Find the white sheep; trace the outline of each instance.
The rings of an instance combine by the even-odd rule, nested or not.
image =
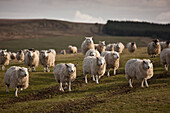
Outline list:
[[[114,75],[116,75],[116,71],[119,67],[119,61],[120,57],[118,52],[114,51],[106,51],[102,53],[101,56],[103,56],[105,58],[106,62],[107,76],[110,76],[110,70],[112,67],[114,71]]]
[[[10,55],[11,60],[17,59],[16,58],[16,53],[12,52]]]
[[[142,88],[143,86],[144,81],[147,88],[148,86],[147,79],[150,79],[153,75],[153,66],[152,62],[148,59],[142,59],[144,60],[138,59],[131,59],[129,60],[128,60],[125,66],[125,70],[126,78],[129,82],[129,86],[132,87],[133,87],[132,84],[132,79],[137,78],[137,79],[142,81],[141,86]]]
[[[168,71],[168,67],[170,66],[170,48],[165,48],[167,49],[163,49],[160,55],[160,58],[161,64],[165,66],[165,70]]]
[[[37,50],[29,50],[26,54],[24,60],[24,61],[27,67],[28,66],[30,68],[28,68],[30,72],[32,67],[32,71],[35,71],[35,67],[38,67],[39,63],[39,51]]]
[[[9,65],[10,57],[9,52],[8,54],[7,50],[1,50],[0,53],[0,65],[2,66],[2,70],[5,70],[5,66],[8,65]]]
[[[83,73],[85,76],[85,83],[88,83],[87,78],[87,74],[91,75],[93,77],[93,81],[96,81],[97,85],[99,83],[98,80],[99,79],[103,76],[106,70],[106,62],[104,58],[100,56],[101,57],[89,56],[87,57],[85,57],[83,61]],[[96,80],[95,78],[96,75]]]
[[[154,40],[148,44],[147,49],[148,55],[151,55],[151,57],[155,57],[156,55],[160,54],[161,48],[160,44],[158,39],[157,39],[155,40]]]
[[[71,53],[77,53],[77,47],[75,46],[69,45],[68,48],[68,52]]]
[[[85,37],[85,39],[82,44],[81,46],[81,50],[84,55],[85,55],[88,50],[91,49],[95,49],[93,40],[91,39],[94,37]]]
[[[56,51],[53,49],[49,49],[48,52],[51,52],[56,58]]]
[[[19,50],[21,51],[18,51],[16,55],[16,59],[20,62],[24,61],[24,54],[23,50]]]
[[[59,82],[59,90],[64,92],[64,90],[62,86],[62,83],[65,83],[66,86],[68,82],[69,86],[69,91],[71,91],[71,82],[73,82],[76,78],[76,68],[77,64],[67,63],[68,64],[64,63],[59,63],[61,64],[57,64],[54,68],[53,72],[56,82]]]
[[[127,44],[127,48],[130,53],[136,52],[134,51],[138,48],[137,47],[135,42],[130,42]]]
[[[66,55],[66,50],[61,50],[60,54]]]
[[[170,48],[170,42],[168,41],[162,41],[161,43],[160,41],[161,51],[166,48]]]
[[[119,54],[122,53],[123,49],[124,51],[124,45],[120,42],[119,42],[115,44],[114,47],[114,51],[118,52]]]
[[[107,45],[105,50],[108,51],[114,51],[114,48],[115,44],[113,43],[114,44],[109,44]]]
[[[18,97],[18,89],[19,87],[21,92],[22,90],[28,88],[29,84],[29,74],[27,68],[17,66],[13,66],[9,68],[6,73],[4,79],[4,81],[7,87],[7,90],[5,91],[9,92],[9,85],[11,88],[15,88],[15,97]]]
[[[39,60],[40,58],[40,64],[43,65],[44,69],[44,72],[50,72],[49,66],[50,67],[54,67],[55,65],[55,55],[52,51],[42,50],[41,49]]]
[[[105,46],[105,41],[99,41],[99,44],[94,44],[96,50],[97,49],[98,50],[100,54],[105,51],[106,47]]]
[[[94,56],[99,57],[100,55],[101,54],[97,51],[98,50],[90,49],[86,52],[85,57],[90,56]]]

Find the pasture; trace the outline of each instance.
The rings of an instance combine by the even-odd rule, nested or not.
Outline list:
[[[84,57],[81,53],[75,54],[57,55],[55,64],[62,63],[78,63],[77,72],[77,78],[72,84],[72,92],[68,92],[66,89],[65,92],[59,92],[59,84],[55,81],[52,69],[50,73],[43,72],[43,68],[40,64],[36,72],[30,72],[30,86],[25,90],[18,94],[18,98],[14,98],[14,89],[10,88],[10,92],[6,94],[6,88],[4,84],[4,76],[6,71],[9,67],[14,65],[19,66],[25,66],[23,62],[20,63],[15,60],[10,62],[10,65],[6,67],[5,71],[0,70],[0,113],[7,112],[50,112],[89,112],[127,112],[131,113],[142,112],[152,112],[156,113],[161,112],[168,113],[170,110],[170,71],[166,72],[160,62],[159,56],[150,59],[154,61],[154,75],[149,81],[148,79],[149,88],[141,88],[140,85],[141,81],[135,80],[133,84],[134,88],[129,88],[128,82],[125,78],[124,69],[125,64],[129,59],[134,58],[150,58],[146,52],[146,47],[141,47],[133,54],[129,53],[126,48],[120,56],[120,66],[117,72],[117,76],[113,76],[113,70],[110,77],[104,76],[100,79],[98,84],[92,81],[90,76],[88,76],[88,84],[85,84],[84,80],[84,76],[82,72],[82,62]],[[0,42],[0,48],[6,48],[11,51],[16,51],[20,49],[26,48],[33,47],[37,49],[45,49],[54,48],[58,51],[62,49],[67,49],[67,45],[71,44],[80,47],[81,43],[85,38],[69,37],[59,37],[57,38],[50,38],[50,40],[47,38],[27,39],[7,41]],[[142,46],[146,46],[147,43],[152,40],[148,38],[130,37],[125,37],[122,40],[121,37],[97,37],[93,39],[96,43],[100,40],[106,40],[106,44],[109,42],[115,42],[120,41],[125,44],[129,41],[136,41],[138,45]]]

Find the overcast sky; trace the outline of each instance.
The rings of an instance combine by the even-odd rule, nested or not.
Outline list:
[[[96,23],[94,22],[102,23],[106,23],[108,19],[113,20],[125,20],[144,21],[160,23],[170,23],[170,0],[0,0],[0,18],[24,19],[31,18],[36,18],[57,19],[70,21],[81,22],[85,22]]]

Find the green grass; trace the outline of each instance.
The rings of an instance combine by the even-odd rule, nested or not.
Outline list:
[[[52,48],[56,49],[56,51],[59,51],[63,49],[67,49],[68,45],[74,45],[78,47],[79,49],[81,46],[82,41],[83,43],[84,37],[80,36],[57,36],[59,37],[54,37],[40,38],[28,39],[12,40],[4,41],[0,41],[0,49],[6,49],[6,47],[9,51],[13,51],[16,52],[21,49],[30,48],[35,48],[39,50],[43,49],[47,49]],[[106,44],[120,41],[126,45],[128,41],[135,41],[137,44],[137,46],[146,46],[148,42],[149,42],[153,39],[149,38],[139,37],[129,37],[111,36],[94,36],[93,40],[94,40],[95,43],[97,43],[101,40],[105,40],[106,42]]]
[[[140,88],[140,81],[135,80],[133,84],[134,88],[129,88],[128,82],[125,78],[124,71],[124,66],[127,61],[132,58],[149,58],[146,52],[146,47],[136,49],[138,50],[133,54],[129,53],[126,48],[121,55],[120,63],[120,67],[117,72],[117,75],[115,76],[106,77],[106,75],[101,78],[98,85],[90,80],[90,75],[88,78],[89,83],[85,84],[84,80],[84,76],[82,73],[82,67],[83,55],[80,53],[77,54],[57,55],[56,60],[56,64],[63,62],[67,62],[78,63],[77,74],[77,78],[72,84],[72,92],[64,91],[66,92],[59,92],[58,88],[59,84],[55,80],[52,71],[48,73],[43,73],[43,67],[41,66],[37,67],[37,72],[30,73],[30,86],[25,90],[18,94],[20,96],[17,98],[14,97],[14,89],[10,89],[9,93],[5,92],[6,88],[4,84],[4,75],[6,71],[0,71],[0,113],[7,112],[80,112],[126,112],[130,113],[147,112],[152,112],[157,113],[161,112],[165,113],[170,111],[170,71],[166,72],[161,64],[158,56],[150,59],[154,61],[154,76],[148,81],[149,85],[149,88]],[[6,69],[13,65],[24,66],[24,63],[19,63],[16,61],[12,61]],[[111,70],[111,75],[113,72]]]

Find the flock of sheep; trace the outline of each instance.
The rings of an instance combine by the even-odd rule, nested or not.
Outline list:
[[[2,70],[4,70],[5,66],[9,64],[10,60],[16,59],[20,62],[24,62],[28,68],[16,66],[12,66],[6,71],[4,79],[5,83],[7,87],[7,92],[9,91],[9,87],[15,88],[15,96],[18,97],[18,88],[20,92],[21,91],[29,86],[29,71],[35,72],[37,67],[40,63],[44,68],[44,72],[50,72],[49,67],[54,67],[53,72],[56,82],[59,82],[59,90],[62,91],[68,87],[68,90],[71,91],[71,82],[76,79],[76,68],[78,64],[68,63],[62,63],[55,65],[56,52],[54,49],[44,50],[39,51],[34,49],[25,49],[19,51],[16,53],[7,52],[7,50],[0,50],[0,63],[2,66]],[[125,47],[121,42],[109,44],[105,47],[105,41],[99,41],[99,44],[94,44],[92,37],[86,37],[81,46],[81,51],[85,57],[83,61],[83,73],[85,76],[85,83],[88,83],[87,79],[87,75],[91,75],[93,81],[94,81],[98,84],[101,77],[107,72],[107,76],[110,76],[110,70],[113,69],[113,74],[116,75],[116,71],[119,67],[120,55]],[[151,60],[147,59],[131,59],[126,62],[125,69],[126,78],[129,82],[129,86],[132,87],[132,80],[135,78],[142,81],[141,87],[144,87],[144,81],[147,88],[148,86],[147,79],[150,79],[153,75],[153,65]],[[169,41],[161,42],[157,39],[149,43],[147,49],[148,55],[154,57],[160,53],[161,64],[162,63],[167,71],[170,64],[170,45]],[[126,46],[129,52],[133,53],[137,49],[136,42],[129,42]],[[68,50],[69,53],[77,53],[77,47],[69,45]],[[66,50],[62,50],[61,53],[66,55]],[[62,86],[63,82],[65,85],[65,87]]]

